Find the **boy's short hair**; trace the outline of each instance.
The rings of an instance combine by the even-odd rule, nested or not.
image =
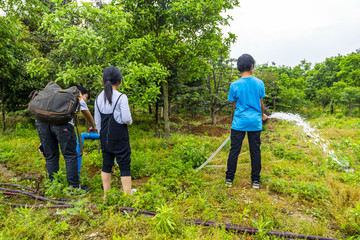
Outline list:
[[[242,73],[243,72],[252,70],[251,69],[251,67],[255,65],[255,61],[254,59],[251,55],[247,54],[243,54],[238,58],[237,65],[238,70]]]
[[[88,90],[82,86],[81,85],[77,85],[77,89],[81,92],[82,95],[88,94],[88,99],[90,96],[90,94]]]

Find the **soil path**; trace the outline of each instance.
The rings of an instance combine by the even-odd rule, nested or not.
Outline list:
[[[10,179],[16,176],[16,174],[10,170],[6,168],[6,166],[0,163],[0,177],[3,179]]]

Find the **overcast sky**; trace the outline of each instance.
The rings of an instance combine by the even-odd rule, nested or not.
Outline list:
[[[223,32],[232,32],[238,36],[236,43],[232,45],[231,57],[236,58],[245,53],[251,54],[255,59],[258,64],[275,62],[277,65],[296,66],[304,59],[313,63],[323,62],[328,57],[348,54],[360,48],[360,0],[273,0],[240,0],[240,7],[232,10],[227,13],[235,18],[229,25],[223,28]]]

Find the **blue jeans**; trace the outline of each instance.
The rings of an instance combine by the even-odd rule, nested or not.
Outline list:
[[[256,181],[260,182],[261,160],[261,154],[260,147],[261,143],[260,138],[261,131],[247,131],[250,151],[251,161],[251,180],[252,182]],[[243,140],[245,136],[246,132],[244,131],[239,131],[231,129],[231,147],[229,155],[227,164],[226,179],[233,181],[235,176],[239,154],[241,150]]]
[[[38,122],[36,124],[41,143],[44,149],[44,153],[46,157],[46,167],[49,175],[49,179],[52,180],[54,179],[53,174],[59,171],[59,144],[62,153],[64,157],[66,165],[66,170],[67,180],[70,186],[77,188],[79,187],[78,163],[77,159],[76,144],[76,135],[74,130],[74,126],[68,123],[63,125],[57,125]]]

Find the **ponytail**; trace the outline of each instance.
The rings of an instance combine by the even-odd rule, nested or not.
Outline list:
[[[105,82],[104,93],[104,100],[105,104],[107,99],[108,100],[110,105],[112,104],[112,98],[113,90],[111,81],[107,81]]]
[[[122,75],[120,70],[116,67],[112,66],[109,66],[103,70],[103,74],[104,90],[104,101],[108,100],[111,106],[112,102],[112,98],[113,90],[112,86],[117,84],[121,83],[122,79]]]

